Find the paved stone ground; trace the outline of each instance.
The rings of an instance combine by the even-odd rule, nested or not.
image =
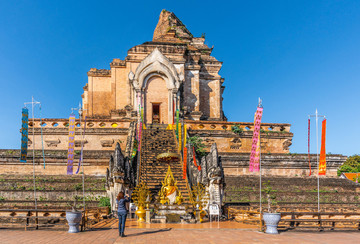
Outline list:
[[[171,228],[153,229],[130,228],[126,230],[127,237],[122,238],[118,236],[117,229],[101,229],[94,231],[88,231],[76,234],[70,234],[65,231],[55,231],[39,230],[29,231],[7,230],[0,230],[0,243],[4,244],[13,243],[40,244],[47,243],[58,244],[77,243],[81,244],[98,243],[102,244],[123,243],[154,243],[158,244],[163,243],[233,243],[288,243],[293,244],[302,243],[359,243],[360,236],[360,232],[283,232],[278,235],[271,235],[260,233],[255,230],[231,229],[189,229]]]

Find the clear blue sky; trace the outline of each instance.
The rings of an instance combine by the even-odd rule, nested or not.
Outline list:
[[[108,69],[113,58],[125,58],[128,49],[151,39],[161,10],[166,9],[175,13],[196,37],[206,32],[206,41],[209,46],[214,45],[213,55],[224,63],[220,74],[225,78],[224,109],[229,121],[252,122],[258,97],[263,98],[264,110],[263,122],[291,123],[294,135],[291,153],[307,152],[307,116],[314,113],[316,108],[328,118],[327,152],[351,155],[360,152],[359,112],[360,48],[360,1],[135,1],[87,1],[0,1],[0,148],[20,148],[21,109],[24,102],[30,101],[32,95],[42,103],[42,117],[55,118],[65,118],[81,100],[82,88],[87,82],[86,72],[92,67]],[[37,109],[36,117],[40,116]]]

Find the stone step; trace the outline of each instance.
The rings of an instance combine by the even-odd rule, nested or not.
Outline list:
[[[160,154],[166,152],[171,152],[178,153],[178,149],[174,132],[166,129],[167,125],[147,125],[147,129],[143,131],[143,134],[141,148],[141,157],[140,180],[146,182],[150,189],[153,194],[158,194],[161,188],[162,184],[161,182],[163,181],[168,169],[168,164],[161,163],[157,161],[156,157]],[[186,182],[183,178],[182,180],[183,172],[183,165],[181,161],[169,163],[174,177],[177,182],[178,187],[184,197],[188,197],[189,192],[188,194]]]

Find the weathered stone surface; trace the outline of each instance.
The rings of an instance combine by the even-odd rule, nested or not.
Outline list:
[[[173,42],[176,41],[180,41],[183,39],[190,39],[193,37],[189,30],[186,27],[175,15],[175,14],[166,10],[162,10],[161,14],[160,15],[159,20],[154,32],[153,39],[154,42],[161,41],[169,41]]]

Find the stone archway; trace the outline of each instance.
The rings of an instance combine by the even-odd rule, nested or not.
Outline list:
[[[129,80],[132,85],[134,97],[133,103],[137,108],[139,105],[139,101],[144,109],[144,117],[145,123],[152,123],[152,104],[155,103],[160,104],[160,117],[161,115],[160,123],[173,123],[173,118],[176,109],[179,109],[179,97],[178,90],[182,81],[183,83],[183,75],[179,76],[173,63],[167,58],[156,48],[137,66],[135,73],[129,72]],[[163,102],[156,101],[155,96],[150,94],[157,94],[161,91],[161,99]],[[154,89],[151,83],[160,85],[160,90]],[[149,96],[153,97],[154,101],[150,103]],[[167,97],[167,102],[165,105],[165,93]],[[164,92],[166,88],[168,92]]]

